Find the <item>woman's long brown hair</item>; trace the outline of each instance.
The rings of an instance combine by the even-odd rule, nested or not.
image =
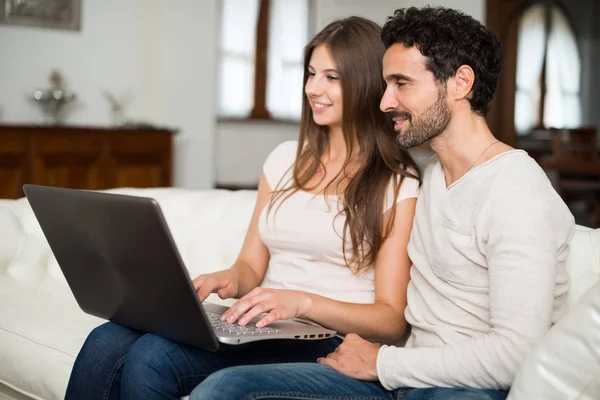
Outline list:
[[[358,168],[354,168],[351,176],[342,182],[347,183],[340,198],[343,208],[340,213],[346,216],[342,237],[344,257],[347,266],[357,273],[372,268],[382,244],[392,232],[396,207],[392,207],[388,223],[384,223],[384,205],[389,185],[393,181],[394,195],[392,204],[396,203],[402,179],[407,176],[419,179],[417,165],[408,153],[398,147],[392,119],[380,111],[379,105],[385,89],[385,83],[382,77],[382,60],[385,48],[380,37],[381,28],[373,22],[359,17],[350,17],[332,22],[313,38],[304,50],[304,87],[308,78],[308,66],[314,49],[321,45],[327,46],[339,72],[343,105],[342,130],[347,152],[346,158],[340,173],[328,183],[324,190],[325,197],[331,185],[347,171],[352,155],[358,156]],[[297,191],[313,191],[322,181],[309,187],[308,182],[321,170],[326,170],[321,158],[329,148],[328,126],[320,126],[315,123],[307,97],[304,93],[297,151],[291,182],[278,182],[268,207],[268,213],[279,198],[282,202]],[[401,178],[391,180],[396,174]],[[355,149],[355,142],[359,148]]]

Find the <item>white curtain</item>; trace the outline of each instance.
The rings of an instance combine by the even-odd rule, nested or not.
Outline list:
[[[269,23],[267,84],[266,99],[266,106],[273,119],[299,120],[301,114],[303,83],[303,49],[309,38],[309,7],[308,0],[273,0],[271,4]]]
[[[546,127],[564,128],[581,126],[581,103],[580,96],[581,62],[574,33],[561,9],[554,6],[551,15],[551,29],[548,40],[546,63],[546,96],[544,104],[543,122]]]
[[[545,40],[545,12],[543,4],[536,4],[525,11],[519,21],[516,79],[515,110],[514,118],[515,128],[518,135],[524,135],[530,133],[532,128],[538,124],[541,91],[540,80],[544,60]]]
[[[303,82],[303,49],[309,38],[309,0],[272,0],[270,4],[266,99],[266,106],[273,119],[299,120],[301,113]],[[222,5],[218,94],[219,117],[247,118],[253,110],[256,42],[257,25],[260,5],[259,0],[222,0]]]
[[[218,111],[220,117],[232,117],[243,118],[249,116],[253,108],[255,63],[256,32],[259,10],[259,0],[221,0],[222,4],[220,39],[220,54],[218,92]]]

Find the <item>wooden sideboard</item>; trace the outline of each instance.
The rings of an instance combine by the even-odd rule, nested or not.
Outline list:
[[[171,130],[141,127],[116,129],[93,127],[55,126],[20,126],[0,125],[0,198],[18,198],[23,196],[22,185],[28,183],[71,188],[95,190],[119,187],[163,187],[171,185],[172,165],[172,142],[175,131]]]

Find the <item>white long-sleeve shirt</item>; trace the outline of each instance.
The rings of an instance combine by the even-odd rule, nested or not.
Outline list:
[[[574,232],[574,219],[538,164],[523,151],[513,150],[499,155],[473,169],[447,188],[444,173],[437,156],[432,159],[424,171],[424,183],[421,189],[408,250],[413,263],[408,291],[408,305],[405,315],[412,328],[406,347],[383,346],[378,353],[377,368],[380,381],[388,389],[403,387],[456,386],[505,389],[509,387],[525,355],[561,314],[569,284],[565,263],[569,250],[568,243]]]

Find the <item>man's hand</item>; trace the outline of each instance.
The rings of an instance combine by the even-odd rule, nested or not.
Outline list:
[[[377,357],[380,346],[365,340],[355,334],[350,333],[345,336],[344,342],[333,352],[329,354],[326,358],[319,358],[317,361],[322,364],[326,365],[345,375],[359,380],[368,381],[377,381],[378,379],[376,364]]]

